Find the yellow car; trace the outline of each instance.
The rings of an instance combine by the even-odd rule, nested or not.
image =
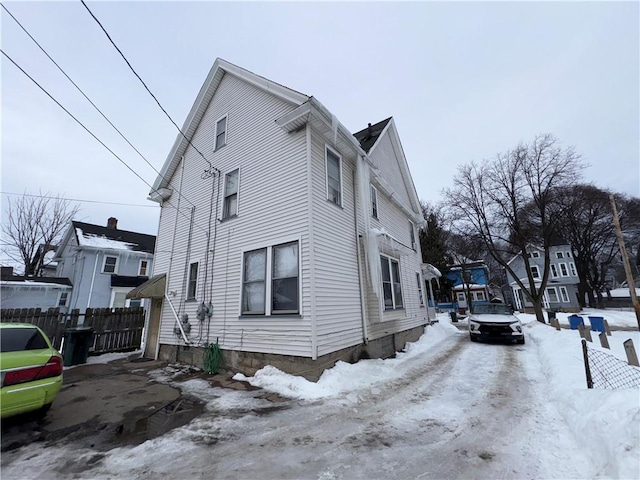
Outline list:
[[[61,355],[52,345],[48,337],[41,329],[34,325],[17,323],[0,323],[0,365],[1,381],[0,404],[0,416],[4,418],[15,415],[34,411],[43,414],[48,410],[61,388],[63,379],[63,359]]]

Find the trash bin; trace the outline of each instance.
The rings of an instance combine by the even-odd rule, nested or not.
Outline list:
[[[591,326],[591,330],[601,332],[605,332],[604,319],[604,317],[596,316],[588,316],[589,321]]]
[[[571,330],[578,330],[579,325],[582,324],[584,327],[584,322],[582,317],[578,315],[570,315],[568,318]]]
[[[452,322],[456,322],[458,321],[457,317],[457,313],[455,311],[451,311],[450,313],[450,317]]]
[[[86,363],[89,351],[92,344],[94,329],[90,327],[75,327],[66,329],[64,336],[63,361],[64,366],[71,366]]]

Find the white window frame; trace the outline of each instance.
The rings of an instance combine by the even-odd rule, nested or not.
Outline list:
[[[149,276],[149,267],[150,263],[149,259],[140,259],[139,262],[138,272],[138,276]],[[143,261],[146,265],[145,266],[145,271],[146,272],[142,273],[142,269]]]
[[[573,262],[569,262],[569,272],[571,276],[577,276],[577,272],[575,264]]]
[[[556,251],[556,258],[560,259],[564,258],[564,255],[562,251]]]
[[[558,292],[556,288],[557,287],[548,287],[546,288],[546,292],[548,299],[549,303],[560,303],[560,297],[558,296]],[[550,293],[551,292],[553,292],[554,297],[555,295],[555,300],[552,300]]]
[[[566,258],[572,258],[571,251],[567,251],[565,252]]]
[[[222,220],[229,218],[233,218],[238,215],[239,207],[239,201],[240,179],[240,168],[236,168],[225,174],[224,181],[224,187],[222,211]],[[237,172],[237,181],[236,192],[231,194],[227,194],[227,177]],[[235,212],[232,213],[228,211],[227,202],[228,198],[235,195],[236,199],[235,206]]]
[[[486,301],[485,291],[477,291],[475,292],[473,292],[475,297],[475,300],[478,301]]]
[[[535,279],[540,279],[540,271],[538,266],[536,265],[530,265],[532,276]]]
[[[102,268],[101,272],[107,274],[118,274],[119,258],[117,255],[109,255],[105,254],[103,259]],[[114,271],[112,272],[108,272],[105,270],[107,263],[107,258],[115,258],[116,260],[114,266]]]
[[[416,239],[415,230],[415,223],[408,219],[409,225],[410,241],[411,247],[415,252],[417,249]]]
[[[560,263],[557,265],[559,265],[561,277],[568,277],[569,275],[569,271],[566,263]]]
[[[136,299],[125,299],[124,307],[117,306],[119,307],[114,306],[115,297],[117,293],[122,293],[126,294],[133,289],[129,287],[111,287],[111,292],[109,304],[109,308],[129,308],[131,301]],[[145,307],[145,299],[141,299],[140,306]]]
[[[559,288],[562,302],[565,303],[569,303],[570,301],[567,288],[564,286],[560,286]]]
[[[534,252],[529,252],[529,258],[540,258],[540,253],[537,251],[532,251]]]
[[[197,261],[195,262],[191,262],[189,265],[188,275],[185,296],[186,300],[195,300],[197,296],[198,284],[199,270],[199,262]],[[193,271],[192,268],[195,264],[196,271],[195,272],[195,278],[192,278]],[[192,286],[193,284],[193,295],[191,295]]]
[[[327,145],[325,145],[325,170],[326,190],[327,200],[331,203],[340,207],[344,206],[343,205],[343,183],[342,156],[337,152],[333,149]],[[337,157],[338,161],[340,190],[338,202],[334,201],[330,196],[329,183],[329,172],[328,163],[329,151],[333,155]]]
[[[423,284],[424,283],[421,275],[420,272],[415,272],[416,274],[416,278],[418,285],[419,303],[420,307],[424,307],[425,305],[424,291]]]
[[[378,197],[377,193],[378,193],[376,186],[370,185],[370,192],[371,212],[371,216],[376,219],[379,219],[378,212],[379,205],[378,202]]]
[[[551,277],[554,278],[558,278],[558,270],[556,265],[552,263],[551,265],[550,263]]]
[[[300,237],[294,238],[289,237],[278,240],[269,245],[265,246],[264,244],[246,247],[241,251],[240,283],[241,287],[240,296],[240,301],[238,313],[239,317],[256,317],[271,316],[275,317],[292,316],[303,316],[302,299],[302,242]],[[298,247],[298,270],[297,274],[298,282],[298,307],[297,311],[274,311],[272,299],[273,273],[273,248],[292,243],[297,243]],[[263,249],[266,250],[265,267],[265,275],[264,279],[265,287],[263,302],[263,312],[255,312],[243,311],[244,291],[244,284],[245,254]]]
[[[214,141],[215,145],[214,151],[216,151],[223,147],[227,144],[228,124],[228,114],[226,114],[216,120],[215,127]],[[219,134],[218,129],[219,123],[223,120],[225,120],[224,139],[221,145],[218,144],[218,136]]]
[[[383,254],[380,254],[380,259],[386,259],[389,267],[389,274],[391,286],[391,291],[392,307],[386,307],[384,296],[384,279],[382,276],[382,293],[381,298],[384,310],[387,311],[400,310],[406,308],[403,295],[402,276],[400,269],[400,260],[396,258]],[[395,283],[400,284],[400,303],[397,301],[394,286]],[[392,262],[396,262],[397,266],[398,277],[396,282],[395,281],[392,266]]]
[[[59,292],[57,301],[56,303],[57,307],[66,307],[69,299],[69,293],[71,293],[67,290],[64,290]],[[61,303],[62,299],[64,294],[64,303]]]

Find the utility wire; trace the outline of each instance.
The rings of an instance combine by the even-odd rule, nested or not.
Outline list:
[[[158,191],[142,177],[121,158],[103,142],[90,130],[68,110],[59,102],[45,89],[6,53],[4,50],[0,49],[0,52],[37,86],[52,100],[84,129],[88,133],[106,149],[137,177],[144,183],[151,188],[152,191]],[[208,233],[207,230],[194,222],[194,224],[200,229]],[[176,209],[177,213],[180,213],[187,218],[191,218],[185,214]],[[166,202],[172,206],[170,202]]]
[[[219,169],[213,166],[211,163],[198,148],[194,146],[181,129],[167,112],[156,97],[151,91],[146,84],[132,66],[123,53],[115,43],[105,28],[89,8],[84,0],[80,0],[83,5],[105,34],[110,42],[126,63],[130,69],[139,80],[147,91],[156,102],[160,108],[182,136],[194,149],[209,165],[209,176],[220,173]]]
[[[64,198],[64,200],[79,202],[84,203],[92,203],[114,205],[129,206],[134,207],[157,208],[159,205],[137,204],[126,203],[112,202],[108,202],[95,200],[91,200],[68,198]],[[0,192],[1,195],[20,196],[49,199],[56,199],[60,197],[49,196],[47,195],[39,195],[23,193],[4,192]]]
[[[161,174],[153,165],[128,139],[107,117],[84,92],[70,77],[62,68],[49,54],[6,7],[5,5],[0,3],[1,6],[25,33],[40,49],[49,59],[71,83],[109,124],[151,168],[168,183],[168,179]],[[184,198],[185,200],[193,205],[191,201],[183,195],[180,191],[176,190],[178,194]]]

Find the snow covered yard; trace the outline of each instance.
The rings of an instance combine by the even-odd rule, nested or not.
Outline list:
[[[426,334],[394,359],[362,361],[354,365],[339,363],[315,383],[266,367],[245,381],[290,399],[276,404],[263,399],[264,391],[241,392],[212,387],[205,379],[191,379],[177,384],[185,391],[207,402],[207,411],[187,425],[134,447],[122,447],[103,452],[64,443],[31,446],[2,455],[2,478],[295,478],[338,479],[367,478],[640,478],[640,390],[587,390],[579,334],[572,330],[557,331],[523,314],[528,344],[522,346],[469,343],[468,334],[450,324],[445,313],[439,323],[427,328]],[[609,337],[613,352],[624,359],[623,350],[614,346],[630,337],[638,347],[638,332],[624,331]],[[181,369],[172,366],[154,373],[157,380],[171,382]],[[628,324],[636,320],[632,312],[615,312]]]

